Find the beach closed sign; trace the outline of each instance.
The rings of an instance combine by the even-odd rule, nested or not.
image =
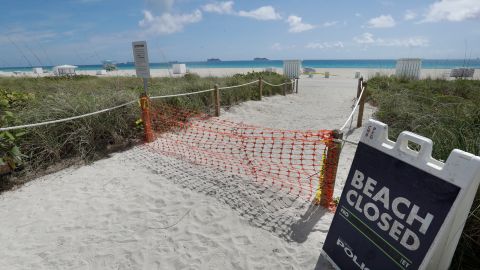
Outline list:
[[[374,137],[377,128],[373,125],[366,128],[359,144],[333,220],[323,247],[324,252],[333,263],[340,269],[382,270],[393,269],[417,269],[422,268],[424,260],[459,194],[460,187],[446,181],[377,148],[369,145],[369,140]],[[408,152],[401,155],[409,156]]]
[[[148,54],[147,45],[146,41],[134,41],[136,42],[132,42],[132,46],[137,77],[146,78],[150,78],[150,71]]]

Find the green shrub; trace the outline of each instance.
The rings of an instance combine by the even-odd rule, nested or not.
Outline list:
[[[25,135],[25,131],[21,130],[16,130],[12,131],[0,131],[0,166],[7,165],[13,170],[22,165],[24,156],[21,152],[18,146],[23,135]],[[24,110],[29,100],[33,99],[33,94],[26,94],[0,89],[0,126],[3,127],[18,124],[17,117],[12,111],[13,108],[21,108]]]

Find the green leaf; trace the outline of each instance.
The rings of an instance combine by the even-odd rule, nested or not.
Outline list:
[[[12,112],[8,111],[4,111],[5,115],[10,116],[8,117],[13,117],[14,116]]]
[[[4,133],[8,138],[9,139],[12,141],[16,140],[15,139],[15,138],[10,132],[6,131]]]
[[[19,148],[17,147],[19,146],[13,146],[10,150],[11,155],[14,157],[21,156],[21,153]]]
[[[16,136],[17,138],[22,136],[26,134],[26,132],[19,132],[15,134],[15,138]]]
[[[5,165],[6,164],[4,160],[2,159],[4,158],[0,158],[0,165]]]

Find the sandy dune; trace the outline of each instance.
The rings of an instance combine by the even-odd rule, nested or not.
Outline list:
[[[35,180],[18,189],[0,194],[0,269],[314,269],[329,269],[326,262],[318,257],[332,218],[331,213],[282,192],[253,184],[251,180],[161,155],[152,150],[153,145],[145,144],[84,167],[67,169]],[[267,127],[289,129],[333,129],[341,126],[350,112],[356,92],[357,81],[351,76],[339,76],[328,79],[316,77],[300,79],[299,94],[266,98],[261,101],[250,101],[223,112],[221,118]],[[340,194],[356,147],[346,143],[341,157],[335,194]],[[357,140],[361,130],[357,129],[346,133],[349,140]],[[367,106],[365,120],[374,111]]]

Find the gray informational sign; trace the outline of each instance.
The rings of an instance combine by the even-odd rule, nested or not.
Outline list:
[[[150,78],[150,71],[148,53],[147,45],[146,41],[134,41],[136,42],[132,42],[132,46],[137,77],[144,78]]]

